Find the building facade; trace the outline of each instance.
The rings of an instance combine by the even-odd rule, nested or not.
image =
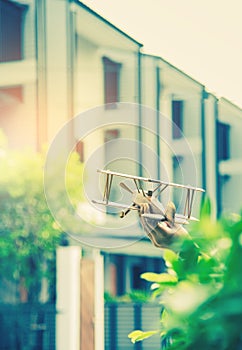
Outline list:
[[[241,141],[240,132],[242,127],[241,110],[240,108],[224,98],[221,98],[218,103],[217,110],[216,127],[217,133],[216,138],[217,146],[216,150],[217,154],[217,192],[218,214],[227,213],[239,213],[241,209],[242,187],[242,179],[241,172],[242,166]]]
[[[73,120],[70,137],[80,155],[80,159],[84,162],[87,175],[90,179],[86,184],[87,197],[95,197],[100,195],[99,185],[93,185],[93,176],[96,172],[96,168],[104,168],[158,178],[173,182],[192,184],[206,189],[207,194],[212,203],[214,218],[226,211],[239,211],[241,204],[240,196],[233,195],[240,190],[241,149],[239,133],[241,126],[241,109],[224,98],[218,99],[215,95],[208,93],[203,85],[162,58],[142,53],[142,44],[117,28],[79,1],[46,1],[23,0],[19,1],[1,0],[1,33],[0,94],[1,108],[0,113],[1,127],[6,134],[11,148],[24,148],[29,147],[38,150],[45,144],[50,144],[58,131],[65,123]],[[166,203],[171,196],[179,209],[183,204],[180,193],[166,193],[162,198]],[[194,211],[199,212],[200,199]],[[15,28],[8,25],[14,22]]]
[[[241,127],[241,109],[223,97],[219,99],[208,91],[203,85],[160,57],[142,54],[142,44],[117,28],[79,1],[46,1],[23,0],[19,1],[1,0],[1,38],[0,77],[1,127],[8,138],[10,147],[39,149],[45,144],[51,142],[60,128],[74,117],[91,109],[97,108],[97,112],[84,137],[80,118],[74,120],[71,138],[75,140],[82,161],[86,161],[95,156],[95,150],[102,148],[96,167],[110,167],[120,171],[125,167],[127,172],[167,179],[171,181],[189,183],[205,188],[213,204],[215,217],[225,211],[239,211],[241,205],[239,196],[234,197],[233,193],[240,188],[240,168],[241,160],[239,131]],[[127,111],[128,115],[120,122],[118,103],[137,104],[142,107]],[[132,141],[124,152],[124,139]],[[126,160],[128,152],[137,162]],[[94,169],[87,164],[88,173],[92,173]]]
[[[59,130],[69,122],[68,134],[62,144],[76,149],[84,166],[86,200],[81,205],[81,211],[90,213],[97,218],[94,235],[83,238],[85,232],[81,232],[83,246],[95,246],[104,257],[105,285],[108,293],[118,296],[136,289],[146,289],[138,275],[146,270],[157,272],[164,270],[162,252],[154,248],[145,238],[133,214],[127,217],[126,224],[120,223],[113,212],[109,213],[90,204],[90,199],[100,197],[101,191],[96,169],[105,168],[136,175],[149,176],[167,181],[194,185],[205,188],[206,194],[211,200],[214,219],[224,213],[239,213],[242,206],[242,141],[241,137],[242,123],[242,109],[225,99],[212,95],[205,86],[160,57],[144,54],[141,44],[77,0],[0,0],[0,127],[8,138],[10,148],[40,150],[45,144],[50,145]],[[176,191],[164,193],[162,200],[165,204],[172,198],[179,210],[184,204],[185,196]],[[119,191],[118,184],[114,187],[113,200],[130,199]],[[199,215],[201,197],[195,201],[194,215]]]

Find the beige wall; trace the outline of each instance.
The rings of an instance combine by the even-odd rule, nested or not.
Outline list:
[[[218,118],[220,122],[230,125],[230,156],[228,160],[220,161],[219,167],[219,171],[220,175],[225,176],[222,184],[221,185],[221,189],[222,211],[226,213],[235,212],[239,212],[242,207],[242,140],[241,136],[242,124],[242,110],[233,104],[229,101],[225,99],[220,99],[218,106]]]

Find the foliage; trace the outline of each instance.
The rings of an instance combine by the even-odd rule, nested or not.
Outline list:
[[[166,344],[166,349],[177,349],[181,350],[204,349],[236,350],[241,348],[242,342],[241,335],[242,313],[242,279],[241,275],[242,257],[242,218],[234,215],[224,218],[217,222],[212,221],[210,217],[210,206],[208,201],[202,211],[201,221],[193,225],[190,232],[192,239],[185,241],[182,249],[179,255],[167,250],[165,256],[167,263],[167,272],[161,274],[145,273],[141,277],[152,283],[153,294],[164,307],[161,317],[161,327],[159,331],[162,339]],[[150,335],[146,332],[134,331],[129,336],[133,342],[145,339]]]
[[[151,299],[151,294],[148,292],[141,290],[133,290],[123,295],[118,296],[114,296],[107,292],[105,292],[104,297],[105,301],[114,303],[117,302],[122,302],[133,303],[131,302],[138,303],[145,303],[150,301]]]
[[[45,199],[43,184],[43,169],[45,157],[44,153],[36,153],[28,151],[22,152],[11,151],[7,149],[6,144],[0,135],[0,224],[0,272],[2,280],[13,282],[28,290],[28,299],[37,300],[40,283],[42,276],[53,281],[54,271],[54,264],[50,264],[55,260],[55,250],[60,241],[62,233],[51,214]],[[70,183],[68,189],[74,197],[73,187],[75,187],[76,195],[80,198],[81,189],[80,181],[81,165],[76,156],[74,154],[70,159],[68,167],[73,181],[71,186]]]

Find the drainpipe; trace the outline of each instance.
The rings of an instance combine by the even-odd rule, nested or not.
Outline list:
[[[142,176],[143,172],[142,165],[143,156],[142,147],[142,100],[141,83],[142,85],[141,78],[141,53],[139,49],[138,54],[138,172],[139,176]]]
[[[219,117],[218,104],[218,100],[219,99],[215,98],[214,106],[215,126],[215,136],[214,134],[215,142],[215,150],[216,154],[215,158],[215,162],[216,190],[217,214],[216,212],[217,219],[218,218],[219,218],[221,214],[222,209],[221,200],[221,179],[219,171],[219,152],[218,147],[219,149],[218,138],[218,125]]]
[[[46,1],[44,0],[40,2],[35,1],[35,48],[36,70],[36,136],[36,147],[39,152],[42,148],[43,144],[47,142],[48,137],[47,122],[47,103],[46,70],[46,30],[45,32],[46,24]]]
[[[68,0],[66,3],[66,22],[67,44],[67,97],[68,115],[68,119],[71,120],[74,116],[74,73],[75,67],[75,55],[76,51],[75,42],[75,22],[76,18],[75,7],[76,6],[72,0]],[[69,134],[71,146],[73,144],[74,136],[74,126],[72,122],[72,126]]]
[[[161,90],[160,79],[160,70],[159,66],[156,66],[156,143],[157,161],[157,178],[159,179],[161,178],[160,163],[160,94]]]
[[[205,98],[206,100],[208,98],[208,94],[205,89],[205,87],[202,88],[201,99],[201,128],[202,146],[202,186],[205,190],[206,188],[206,170],[207,166],[206,161],[206,142],[205,123]]]

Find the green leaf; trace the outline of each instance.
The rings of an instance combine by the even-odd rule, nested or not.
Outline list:
[[[201,209],[200,216],[201,218],[206,217],[210,217],[211,215],[211,202],[209,198],[207,197],[205,197],[203,201],[203,203]]]
[[[170,264],[172,266],[174,262],[178,260],[178,255],[176,253],[169,249],[165,249],[164,252],[164,258],[166,262],[166,265],[169,267]]]
[[[166,273],[159,273],[161,274],[151,272],[147,272],[142,274],[141,273],[141,278],[142,278],[150,282],[153,282],[165,284],[172,284],[172,285],[177,283],[178,279],[177,280],[177,276]]]
[[[159,332],[158,330],[154,331],[150,331],[144,332],[140,330],[136,330],[132,332],[127,336],[131,339],[132,344],[133,343],[144,340],[145,339],[150,337]]]

